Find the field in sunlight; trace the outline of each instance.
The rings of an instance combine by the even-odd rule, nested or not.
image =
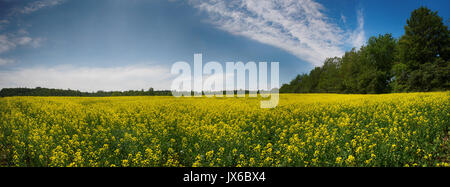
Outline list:
[[[135,166],[392,166],[449,166],[450,160],[448,133],[450,121],[450,92],[372,95],[306,94],[281,94],[278,107],[271,109],[261,109],[259,98],[200,98],[146,97],[10,97],[0,98],[0,166]]]

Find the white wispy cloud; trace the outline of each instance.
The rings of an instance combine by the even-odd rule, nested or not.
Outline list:
[[[363,20],[362,13],[358,15],[359,25],[356,30],[346,30],[331,21],[331,19],[324,14],[325,7],[322,5],[312,0],[229,0],[225,1],[217,0],[189,0],[190,4],[196,8],[208,14],[211,22],[219,28],[233,34],[242,36],[270,45],[280,48],[312,64],[317,66],[321,65],[326,57],[340,56],[345,52],[344,47],[350,45],[353,47],[360,47],[364,40]]]
[[[31,37],[27,30],[23,28],[18,29],[20,30],[0,33],[0,54],[5,53],[14,49],[19,46],[28,46],[36,48],[40,46],[45,39],[41,37]],[[12,9],[10,13],[4,18],[0,20],[0,31],[4,29],[16,19],[16,16],[30,14],[41,9],[58,5],[64,2],[66,0],[42,0],[38,1],[31,2],[22,7]],[[12,59],[8,59],[9,64],[4,58],[2,63],[0,65],[11,64],[10,62],[16,60]]]
[[[27,32],[25,32],[22,30],[18,31],[20,32],[13,32],[5,34],[0,34],[0,54],[3,53],[13,50],[17,47],[20,46],[28,46],[33,47],[35,48],[40,46],[42,42],[46,39],[38,37],[33,38],[29,36]]]
[[[23,7],[24,8],[17,9],[17,12],[23,14],[29,14],[31,13],[47,7],[50,7],[58,5],[64,2],[66,0],[42,0],[38,1],[32,2]]]
[[[341,19],[344,24],[346,24],[347,20],[347,18],[343,15],[345,14],[341,13]]]
[[[173,77],[168,68],[153,66],[137,65],[133,66],[113,67],[108,67],[104,68],[98,67],[79,67],[67,65],[66,66],[26,68],[8,71],[0,71],[0,88],[19,87],[48,87],[46,88],[77,89],[83,91],[94,91],[103,90],[107,91],[116,90],[138,90],[152,87],[156,89],[170,89],[171,82]]]
[[[3,34],[1,35],[0,36],[0,53],[6,52],[16,47],[16,44],[14,42],[10,41],[10,39],[6,36],[8,35]]]
[[[357,20],[358,26],[353,32],[350,38],[350,41],[354,47],[359,47],[363,45],[364,45],[365,41],[364,21],[363,14],[362,10],[358,10],[357,13]]]
[[[4,65],[9,64],[15,63],[15,60],[12,59],[0,58],[0,66]]]
[[[2,30],[9,24],[9,20],[5,19],[1,19],[3,20],[0,20],[0,30]]]

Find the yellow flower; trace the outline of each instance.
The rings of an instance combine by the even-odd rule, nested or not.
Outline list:
[[[122,160],[122,166],[124,167],[128,167],[129,166],[128,161],[129,160]]]
[[[349,155],[345,162],[348,164],[352,164],[354,162],[355,158],[354,156],[350,155]]]
[[[337,157],[336,160],[337,165],[338,164],[342,163],[342,157]]]

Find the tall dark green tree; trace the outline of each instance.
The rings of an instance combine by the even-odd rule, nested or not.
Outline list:
[[[397,91],[425,91],[449,89],[450,69],[449,61],[450,51],[450,33],[442,18],[438,14],[425,7],[420,7],[412,12],[410,17],[407,21],[405,28],[405,33],[399,41],[399,46],[398,61],[393,69],[395,76],[394,89]]]
[[[359,85],[359,90],[362,90],[362,93],[385,93],[390,92],[390,88],[389,84],[392,76],[390,73],[395,60],[396,52],[397,41],[393,38],[391,34],[386,34],[384,35],[380,35],[377,37],[372,37],[368,39],[367,46],[361,49],[360,64],[361,72],[359,77],[359,81],[363,83]]]

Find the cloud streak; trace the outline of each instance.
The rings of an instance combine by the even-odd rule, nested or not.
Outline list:
[[[15,32],[0,33],[0,54],[8,52],[15,49],[16,47],[23,46],[30,46],[37,49],[45,39],[40,37],[32,38],[26,30],[23,28]],[[40,0],[42,1],[37,1],[26,4],[24,7],[13,9],[8,16],[0,21],[0,31],[7,27],[15,18],[16,16],[30,14],[41,9],[58,5],[64,2],[66,0]],[[12,59],[5,59],[0,57],[0,66],[13,63],[16,60]]]
[[[15,63],[15,60],[11,59],[0,58],[0,66],[10,64]]]
[[[365,44],[365,38],[364,23],[363,14],[362,10],[358,10],[357,13],[357,20],[358,26],[355,31],[354,30],[350,38],[350,41],[354,47],[359,47]]]
[[[118,90],[122,91],[127,90],[138,90],[152,87],[156,89],[170,89],[171,82],[174,76],[170,74],[169,69],[161,67],[139,65],[137,66],[109,67],[105,68],[95,67],[83,67],[69,66],[24,68],[10,71],[0,71],[0,88],[17,87],[40,87],[69,89],[77,89],[81,91],[95,91],[102,90],[107,91]]]
[[[29,3],[25,6],[22,8],[17,10],[16,13],[25,14],[29,14],[44,8],[49,7],[56,6],[64,2],[66,0],[40,0],[42,1],[37,1]]]
[[[231,0],[227,1],[207,0],[190,0],[190,4],[194,7],[206,13],[210,19],[208,20],[217,27],[232,34],[246,37],[259,42],[280,48],[316,66],[320,66],[327,57],[341,56],[344,52],[344,46],[360,47],[364,40],[363,20],[362,13],[358,14],[359,26],[355,31],[345,30],[334,23],[323,13],[325,9],[322,5],[311,0],[285,0],[281,1],[273,0]]]
[[[26,46],[35,47],[33,48],[39,47],[44,39],[39,37],[33,38],[30,37],[26,31],[22,30],[14,33],[0,34],[0,54],[3,53],[13,50],[17,47],[20,46]]]

